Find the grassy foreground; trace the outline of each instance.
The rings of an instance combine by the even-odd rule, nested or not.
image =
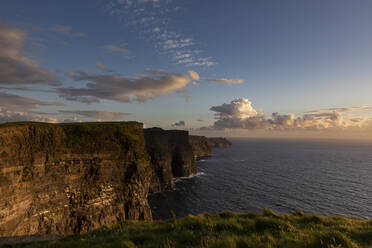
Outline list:
[[[100,229],[84,235],[70,236],[60,240],[1,246],[3,247],[126,247],[130,248],[139,247],[248,247],[256,248],[265,247],[292,247],[311,248],[372,247],[372,220],[366,220],[354,218],[338,217],[324,217],[297,212],[293,214],[279,215],[270,210],[264,210],[262,214],[241,214],[230,212],[223,212],[217,215],[204,214],[197,216],[189,216],[185,218],[166,221],[146,222],[137,222],[131,221]]]

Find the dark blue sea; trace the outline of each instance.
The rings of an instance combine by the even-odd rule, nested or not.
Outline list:
[[[172,210],[178,218],[191,214],[195,215],[203,212],[216,213],[225,210],[229,210],[241,212],[259,212],[265,207],[281,213],[289,213],[299,210],[313,214],[350,216],[366,218],[372,218],[372,142],[342,141],[314,141],[251,139],[231,139],[233,145],[228,148],[218,148],[213,150],[212,158],[197,161],[198,176],[187,178],[180,178],[176,180],[176,190],[154,194],[149,197],[155,219],[170,219]]]

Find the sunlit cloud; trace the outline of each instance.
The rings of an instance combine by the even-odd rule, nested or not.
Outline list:
[[[104,71],[109,72],[114,72],[114,71],[102,63],[98,61],[96,63],[96,67]]]
[[[352,107],[348,107],[334,108],[329,108],[313,110],[308,111],[305,113],[316,113],[332,111],[343,112],[352,112],[357,111],[372,110],[372,106],[356,106]]]
[[[372,108],[365,106],[361,107],[341,108],[322,109],[322,111],[312,111],[296,118],[294,114],[288,114],[282,115],[274,112],[270,117],[266,117],[263,113],[260,113],[254,109],[251,102],[247,98],[234,99],[229,103],[225,103],[221,105],[211,107],[210,110],[215,112],[216,121],[214,122],[213,126],[203,128],[206,129],[240,129],[255,130],[259,129],[270,130],[317,130],[340,129],[344,129],[370,127],[372,124],[371,118],[359,116],[359,117],[343,115],[343,112],[361,110],[369,110]],[[328,113],[324,111],[328,109]]]
[[[42,122],[55,123],[59,122],[58,119],[50,117],[46,117],[36,113],[20,111],[13,111],[7,110],[4,108],[0,107],[0,123],[10,122],[29,121]]]
[[[134,101],[143,102],[147,100],[155,98],[159,96],[174,93],[184,94],[187,95],[187,91],[184,88],[191,82],[200,79],[199,74],[193,71],[189,71],[187,74],[177,73],[168,73],[164,71],[157,71],[147,69],[148,75],[142,75],[135,77],[131,77],[118,74],[110,75],[95,75],[84,72],[77,72],[70,75],[75,81],[83,81],[87,82],[86,87],[76,88],[71,87],[65,88],[58,88],[57,90],[60,96],[61,97],[67,100],[77,101],[87,103],[99,102],[103,99],[121,102],[130,102]]]
[[[216,79],[208,78],[207,81],[214,83],[222,83],[230,85],[237,84],[241,84],[245,81],[241,79],[230,79],[222,78]]]

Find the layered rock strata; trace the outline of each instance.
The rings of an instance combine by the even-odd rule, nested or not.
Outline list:
[[[150,159],[146,151],[146,146],[141,123],[130,122],[126,123],[93,123],[52,125],[48,124],[33,123],[0,125],[0,236],[8,236],[51,233],[58,234],[65,234],[86,232],[106,224],[111,224],[129,219],[152,220],[151,212],[147,199],[150,185],[151,173]]]
[[[202,136],[189,136],[187,131],[173,130],[163,130],[159,128],[143,129],[143,124],[136,122],[52,124],[25,122],[0,125],[0,237],[39,234],[61,234],[84,233],[104,225],[108,225],[127,220],[152,220],[152,214],[147,199],[149,193],[174,189],[174,177],[187,177],[196,174],[195,158],[211,155],[211,147],[221,147],[229,144],[228,140],[206,138]]]

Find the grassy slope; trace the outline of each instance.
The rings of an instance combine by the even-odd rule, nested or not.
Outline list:
[[[265,247],[307,247],[311,248],[326,247],[330,248],[343,247],[372,247],[372,220],[341,217],[324,217],[300,213],[296,213],[292,215],[279,215],[269,210],[264,210],[263,214],[241,214],[230,212],[226,212],[213,216],[206,214],[167,221],[151,222],[127,222],[115,225],[109,228],[105,227],[85,235],[70,236],[61,240],[14,245],[5,247],[130,247],[252,247],[256,248]]]

